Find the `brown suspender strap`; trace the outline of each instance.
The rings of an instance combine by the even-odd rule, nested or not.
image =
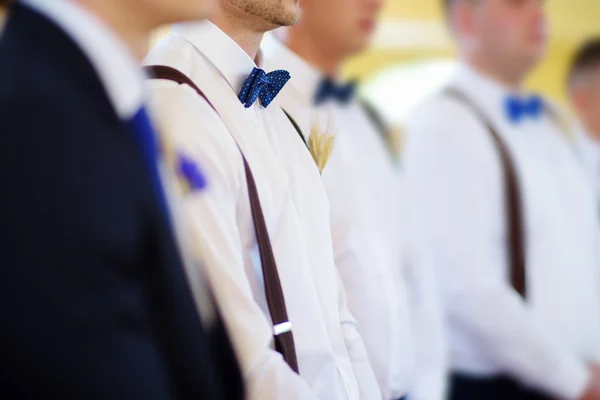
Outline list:
[[[372,104],[364,100],[358,102],[363,109],[369,119],[373,124],[376,128],[381,137],[387,142],[386,136],[387,134],[387,129],[386,124],[383,118],[380,114],[375,108]]]
[[[473,111],[486,127],[494,141],[499,155],[504,179],[504,185],[506,217],[507,242],[510,262],[510,277],[513,288],[525,299],[527,294],[526,289],[526,247],[524,233],[523,206],[515,163],[505,142],[482,111],[461,91],[453,87],[447,87],[443,93],[459,101]]]
[[[308,150],[308,144],[304,137],[300,128],[298,124],[286,110],[282,108],[282,110],[289,120],[301,139],[304,144],[307,148]]]
[[[280,280],[269,236],[257,190],[256,184],[250,167],[243,153],[240,149],[245,169],[251,211],[260,255],[267,302],[273,325],[273,329],[275,348],[283,357],[290,367],[297,373],[299,372],[294,340],[288,316]],[[155,79],[161,79],[173,81],[179,84],[187,85],[196,91],[213,109],[219,115],[216,109],[202,91],[190,78],[176,69],[166,66],[149,66],[144,69]]]
[[[374,126],[377,132],[380,136],[383,141],[393,162],[397,162],[399,157],[394,148],[388,127],[384,119],[380,113],[372,104],[362,99],[359,103],[366,115]]]

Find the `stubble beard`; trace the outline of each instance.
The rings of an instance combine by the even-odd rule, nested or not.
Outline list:
[[[300,18],[300,12],[296,10],[292,11],[288,10],[283,3],[284,0],[229,0],[233,5],[240,10],[266,22],[271,25],[278,26],[291,26],[298,22]]]

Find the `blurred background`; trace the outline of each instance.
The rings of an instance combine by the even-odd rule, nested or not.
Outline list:
[[[413,105],[445,82],[446,77],[451,73],[455,62],[451,40],[442,13],[441,0],[388,0],[371,50],[347,65],[346,75],[361,78],[364,95],[375,102],[392,122],[400,123]],[[600,0],[547,0],[547,7],[550,23],[550,43],[545,61],[535,70],[528,83],[530,88],[548,95],[566,105],[564,86],[565,76],[572,56],[578,45],[588,37],[600,34]]]
[[[343,73],[348,77],[360,79],[362,94],[376,105],[390,122],[401,126],[404,118],[416,104],[445,82],[455,66],[455,54],[442,12],[441,0],[387,0],[379,27],[370,50],[350,62]],[[528,83],[530,88],[545,94],[566,106],[564,86],[566,72],[572,56],[577,46],[588,37],[600,34],[600,0],[547,0],[547,7],[550,23],[550,42],[546,59],[533,73]],[[160,39],[168,29],[164,27],[153,36],[151,45]]]
[[[405,117],[415,105],[445,82],[455,66],[455,54],[442,12],[440,0],[387,0],[378,30],[375,35],[371,49],[348,63],[344,73],[347,77],[360,79],[362,94],[376,105],[390,122],[401,126]],[[528,84],[531,89],[541,92],[566,106],[564,87],[566,71],[576,47],[587,38],[600,33],[600,0],[547,0],[547,6],[550,24],[550,42],[546,58],[530,77]],[[169,29],[163,27],[151,37],[150,46],[157,42]],[[0,26],[3,12],[0,8]]]

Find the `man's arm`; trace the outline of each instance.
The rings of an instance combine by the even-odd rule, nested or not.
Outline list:
[[[366,348],[357,328],[357,323],[347,307],[344,287],[338,273],[335,273],[338,278],[338,287],[337,285],[339,303],[341,331],[343,336],[358,386],[360,399],[378,399],[382,398],[381,391],[370,363]]]

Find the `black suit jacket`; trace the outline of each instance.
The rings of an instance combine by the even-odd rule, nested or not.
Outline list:
[[[61,399],[239,399],[243,397],[239,371],[227,336],[220,322],[207,331],[200,323],[168,222],[153,191],[151,178],[132,131],[118,118],[93,67],[72,40],[53,23],[24,6],[15,5],[0,44],[0,399],[54,398]]]

